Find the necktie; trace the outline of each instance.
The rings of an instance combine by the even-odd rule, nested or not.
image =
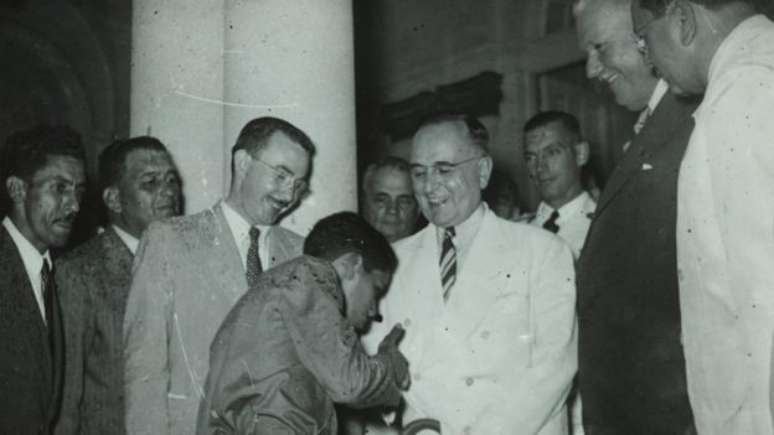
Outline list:
[[[54,326],[53,313],[55,302],[55,298],[56,286],[54,276],[54,272],[50,266],[48,261],[44,259],[41,271],[41,287],[44,303],[45,319],[48,331],[49,345],[53,353],[54,346]]]
[[[555,234],[558,232],[559,228],[558,224],[556,222],[559,217],[559,214],[557,210],[554,210],[550,216],[549,219],[544,222],[542,226],[545,229]]]
[[[443,239],[441,255],[439,263],[441,274],[441,281],[443,289],[443,295],[444,301],[447,301],[450,293],[450,291],[456,280],[456,271],[457,267],[456,256],[456,249],[453,243],[453,238],[455,235],[455,231],[453,227],[450,227],[445,230]]]
[[[259,243],[260,231],[258,228],[252,227],[249,232],[250,240],[250,245],[248,250],[246,272],[248,285],[248,289],[254,286],[263,270],[259,253]]]

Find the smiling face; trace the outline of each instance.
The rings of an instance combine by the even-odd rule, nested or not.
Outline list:
[[[455,226],[465,221],[481,204],[481,190],[485,188],[488,182],[492,167],[491,159],[474,146],[462,122],[444,122],[423,127],[416,134],[413,140],[411,158],[413,187],[418,204],[425,217],[436,226],[443,227]]]
[[[42,253],[51,247],[63,247],[67,243],[85,191],[85,174],[82,162],[74,157],[53,155],[48,157],[46,165],[36,171],[28,181],[12,176],[5,182],[14,205],[11,214],[14,223],[22,234]]]
[[[117,186],[107,188],[112,192],[107,192],[106,203],[111,212],[111,218],[126,231],[138,238],[144,230],[151,222],[180,214],[181,185],[178,173],[168,153],[161,151],[146,149],[138,149],[127,155],[124,165],[124,172]]]
[[[383,167],[375,170],[371,177],[370,186],[366,186],[365,193],[364,216],[369,223],[387,238],[390,242],[406,237],[412,233],[417,220],[418,212],[417,204],[414,198],[410,174],[391,167]]]
[[[585,161],[586,152],[583,148],[585,144],[567,130],[561,122],[553,121],[528,132],[525,137],[525,159],[529,175],[538,189],[542,200],[555,209],[559,208],[579,195],[583,191],[580,179],[580,170]]]
[[[297,184],[288,179],[293,176],[297,181],[303,179],[308,175],[310,159],[306,150],[283,133],[275,132],[268,138],[265,146],[257,152],[257,157],[252,157],[246,150],[240,150],[235,153],[235,170],[231,193],[228,200],[229,204],[252,225],[273,225],[279,216],[296,204],[304,192],[296,188]]]
[[[598,80],[607,85],[614,95],[617,103],[633,111],[641,110],[646,106],[657,81],[649,64],[638,49],[632,29],[631,18],[627,2],[623,4],[606,1],[582,0],[576,10],[580,46],[587,54],[586,70],[588,78]]]

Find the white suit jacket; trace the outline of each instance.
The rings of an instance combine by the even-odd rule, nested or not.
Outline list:
[[[440,255],[435,226],[430,225],[420,232],[393,245],[400,262],[391,287],[381,306],[383,319],[365,338],[366,347],[372,352],[394,323],[401,322],[407,332],[399,347],[409,360],[413,383],[405,395],[407,406],[404,422],[423,417],[439,419],[444,434],[567,434],[565,402],[577,364],[574,272],[572,255],[568,247],[553,235],[541,229],[500,219],[487,209],[481,225],[462,264],[448,302],[443,303],[438,261]]]

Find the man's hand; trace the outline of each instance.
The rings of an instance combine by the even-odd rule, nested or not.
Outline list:
[[[382,340],[378,348],[378,353],[387,355],[390,359],[393,370],[393,377],[397,385],[400,389],[405,391],[409,388],[410,384],[409,364],[407,360],[398,349],[398,345],[406,332],[398,322],[387,335]]]
[[[378,347],[378,352],[381,353],[393,351],[397,350],[398,345],[405,333],[405,331],[400,323],[396,323],[393,327],[391,331],[383,338]]]

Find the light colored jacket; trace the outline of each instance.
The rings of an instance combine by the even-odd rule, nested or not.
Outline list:
[[[197,214],[151,224],[141,240],[136,259],[124,323],[125,363],[126,422],[128,434],[192,434],[195,430],[197,412],[208,370],[209,348],[215,333],[228,312],[247,289],[245,270],[232,234],[220,204]],[[269,250],[268,268],[300,255],[303,239],[290,231],[274,226],[268,236]]]
[[[405,396],[407,406],[404,421],[427,417],[439,420],[444,434],[567,434],[565,401],[577,366],[574,271],[572,255],[568,247],[555,236],[541,229],[500,219],[487,209],[480,227],[466,255],[448,302],[443,302],[438,262],[440,251],[435,226],[431,224],[420,232],[395,244],[395,250],[400,262],[391,287],[381,307],[384,320],[364,339],[369,351],[373,351],[395,322],[401,322],[406,330],[400,349],[410,362],[412,384]]]

